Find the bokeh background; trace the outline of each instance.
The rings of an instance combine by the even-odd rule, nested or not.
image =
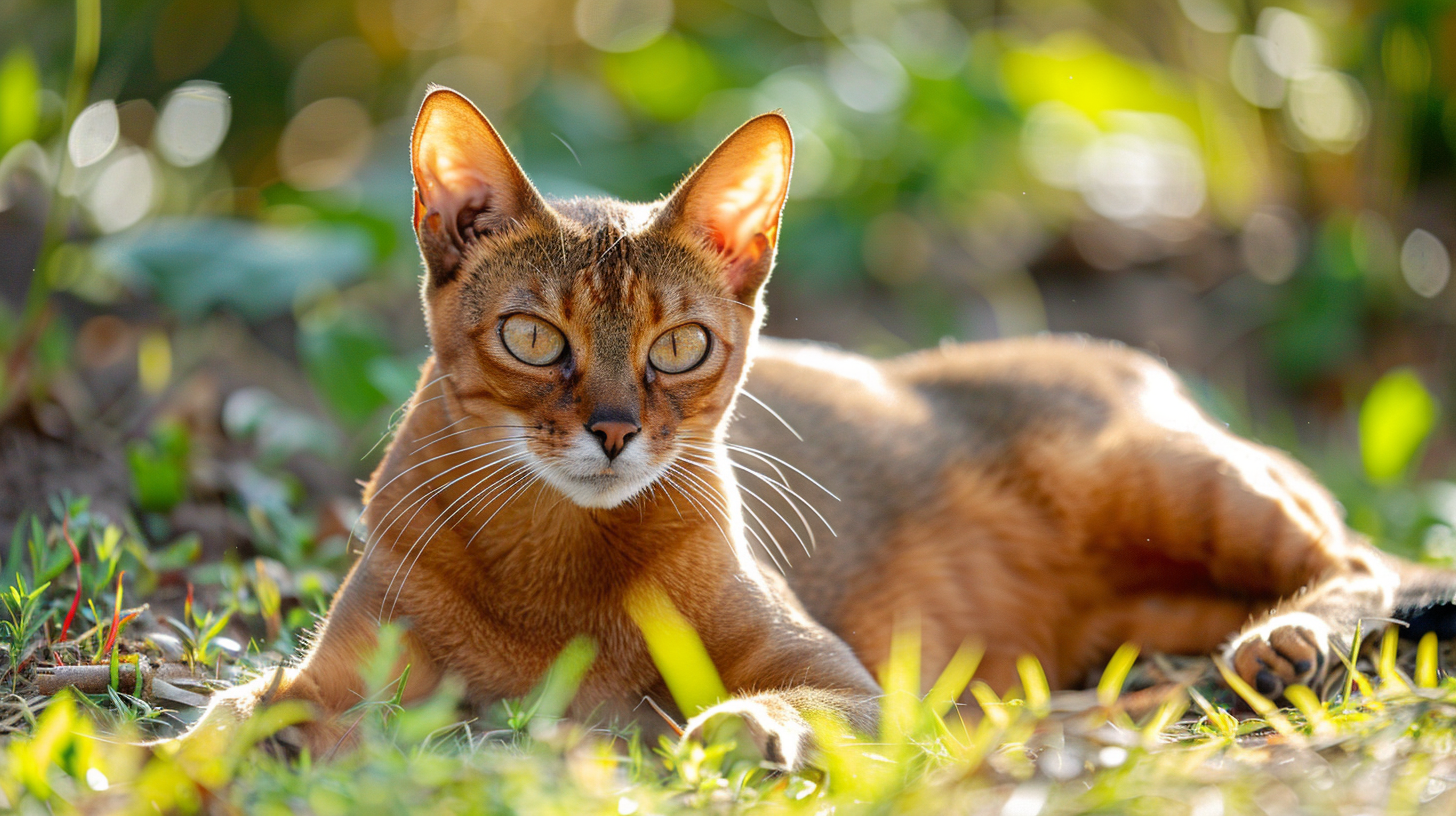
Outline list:
[[[1067,330],[1120,340],[1166,358],[1212,412],[1236,430],[1295,451],[1332,485],[1357,525],[1394,551],[1446,561],[1456,553],[1456,444],[1450,412],[1456,341],[1450,250],[1456,238],[1456,15],[1445,0],[649,0],[11,0],[4,5],[0,84],[0,532],[62,491],[85,497],[198,576],[274,572],[283,589],[317,607],[342,564],[358,491],[427,351],[417,301],[419,263],[411,230],[407,131],[428,82],[456,87],[484,109],[546,194],[657,198],[739,122],[766,109],[783,109],[797,134],[797,157],[767,329],[884,356],[944,342]]]

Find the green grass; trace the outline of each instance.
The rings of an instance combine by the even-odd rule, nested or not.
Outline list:
[[[7,665],[6,680],[17,689],[3,704],[9,737],[0,748],[0,806],[19,813],[114,812],[647,814],[709,811],[727,813],[993,813],[1007,816],[1070,813],[1404,813],[1456,801],[1445,789],[1456,777],[1456,680],[1440,675],[1453,659],[1431,640],[1401,645],[1392,634],[1363,644],[1324,702],[1310,689],[1291,690],[1292,708],[1279,709],[1233,677],[1231,693],[1208,660],[1137,657],[1130,647],[1117,652],[1092,691],[1053,693],[1036,660],[1020,660],[1021,685],[1002,697],[973,677],[981,652],[968,645],[922,697],[918,636],[907,630],[896,641],[883,678],[881,734],[855,736],[827,717],[814,720],[822,750],[816,769],[788,776],[771,772],[730,740],[710,745],[645,744],[629,730],[590,728],[559,717],[595,655],[592,643],[574,640],[531,696],[466,715],[449,688],[419,706],[401,708],[390,634],[365,674],[376,693],[352,710],[363,747],[346,755],[284,763],[253,744],[297,718],[299,711],[274,708],[224,740],[148,750],[132,743],[178,727],[165,711],[110,686],[101,694],[36,695],[33,666]],[[716,676],[669,610],[643,603],[637,613],[666,675],[707,686],[702,706],[722,693]],[[118,612],[91,611],[102,626],[64,643],[49,643],[43,630],[25,651],[34,662],[107,661],[94,644]],[[191,633],[185,654],[195,663],[210,654],[203,632],[224,615],[189,608],[173,628]],[[24,628],[49,623],[71,592],[32,592]],[[214,672],[260,666],[260,656],[230,661],[213,649]],[[81,523],[83,550],[117,536]],[[122,633],[112,653],[153,651]],[[46,530],[33,559],[44,570]],[[32,585],[25,568],[10,580]],[[965,695],[975,707],[954,704]]]
[[[18,812],[65,812],[80,808],[119,812],[192,811],[279,813],[670,813],[694,811],[789,813],[1286,813],[1410,813],[1442,796],[1456,768],[1456,681],[1421,686],[1377,657],[1370,695],[1322,703],[1308,697],[1300,706],[1240,720],[1202,700],[1175,693],[1149,714],[1136,718],[1085,695],[1045,694],[1034,662],[1022,665],[1028,692],[988,698],[981,718],[938,717],[933,704],[893,691],[886,694],[884,734],[859,740],[823,722],[821,770],[788,776],[771,774],[727,746],[652,746],[544,716],[492,731],[479,721],[462,720],[449,694],[404,711],[384,696],[358,710],[364,748],[324,763],[306,757],[292,767],[247,746],[248,740],[285,721],[261,722],[253,734],[216,753],[149,753],[123,741],[135,728],[110,733],[97,722],[98,707],[66,693],[51,701],[28,734],[10,739],[0,768],[0,791]],[[913,673],[913,665],[890,670]]]

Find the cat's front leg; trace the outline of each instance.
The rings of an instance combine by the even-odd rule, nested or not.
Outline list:
[[[855,732],[869,734],[877,730],[880,688],[847,644],[809,617],[779,576],[772,575],[759,582],[736,584],[747,591],[722,604],[716,624],[699,629],[728,690],[737,695],[692,717],[684,731],[684,740],[702,740],[726,735],[725,724],[741,723],[740,736],[746,734],[766,762],[782,770],[795,771],[813,763],[816,746],[812,720],[823,717],[837,722]]]

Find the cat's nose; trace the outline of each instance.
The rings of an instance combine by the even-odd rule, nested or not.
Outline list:
[[[600,420],[589,425],[588,429],[599,441],[609,460],[615,460],[625,447],[641,430],[641,426],[634,422],[618,420]]]

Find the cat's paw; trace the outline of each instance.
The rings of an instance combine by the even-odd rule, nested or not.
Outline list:
[[[1326,622],[1306,612],[1289,612],[1277,615],[1239,634],[1228,647],[1227,654],[1236,673],[1262,694],[1271,698],[1279,698],[1288,686],[1298,683],[1311,686],[1322,680],[1330,664],[1332,631]]]
[[[688,722],[683,735],[683,741],[714,741],[734,736],[731,732],[736,726],[740,744],[744,734],[751,741],[765,763],[785,772],[803,769],[813,744],[813,733],[807,722],[794,707],[770,694],[732,699],[704,711]]]

